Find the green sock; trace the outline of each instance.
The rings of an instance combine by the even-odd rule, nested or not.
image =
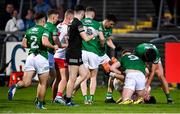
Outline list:
[[[90,101],[94,101],[94,95],[90,95],[89,98]]]
[[[169,93],[167,94],[166,92],[166,97],[167,99],[171,99],[171,97]]]
[[[111,99],[112,97],[112,93],[111,92],[107,92],[106,95],[106,99]]]
[[[88,96],[86,95],[84,95],[84,100],[87,101],[88,101]]]

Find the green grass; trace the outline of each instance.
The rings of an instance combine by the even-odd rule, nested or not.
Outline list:
[[[152,91],[152,95],[154,95],[155,96],[157,100],[157,104],[149,104],[129,105],[107,104],[104,103],[105,94],[106,92],[106,88],[100,87],[98,87],[95,96],[95,103],[92,105],[84,105],[83,102],[83,98],[80,91],[78,91],[78,92],[74,98],[74,101],[80,106],[76,107],[69,107],[51,103],[51,90],[52,89],[48,88],[46,99],[46,106],[47,110],[37,110],[34,105],[33,102],[34,97],[35,99],[36,93],[36,88],[37,87],[33,86],[25,89],[17,90],[13,101],[8,101],[7,98],[7,94],[8,88],[6,87],[0,87],[0,113],[141,113],[139,112],[146,113],[180,113],[180,90],[175,90],[171,91],[171,95],[176,103],[172,104],[173,105],[166,104],[166,99],[164,94],[162,90],[160,89],[156,89]],[[115,92],[114,91],[113,97],[114,95],[114,99],[118,99],[119,93]]]

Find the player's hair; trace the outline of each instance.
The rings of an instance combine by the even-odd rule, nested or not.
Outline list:
[[[156,58],[157,55],[155,50],[152,48],[150,48],[146,50],[143,57],[142,58],[144,61],[149,62],[153,62]]]
[[[96,11],[93,7],[89,6],[86,8],[86,12],[96,12]]]
[[[80,5],[76,5],[74,9],[75,12],[85,11],[85,10],[84,6]]]
[[[48,11],[47,15],[48,17],[52,15],[53,14],[58,15],[59,14],[58,10],[52,9]]]
[[[44,13],[36,13],[34,16],[35,21],[39,21],[41,19],[46,17]]]
[[[112,14],[108,14],[105,19],[110,20],[108,21],[112,21],[116,23],[117,21],[117,20],[116,16]]]
[[[66,10],[65,15],[66,18],[68,15],[73,15],[74,13],[75,12],[71,9],[67,9],[69,10]]]

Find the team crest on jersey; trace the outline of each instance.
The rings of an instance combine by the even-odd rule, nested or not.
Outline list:
[[[36,28],[32,28],[32,31],[37,32],[39,30]]]
[[[87,24],[91,24],[92,22],[92,20],[85,20],[86,25]]]

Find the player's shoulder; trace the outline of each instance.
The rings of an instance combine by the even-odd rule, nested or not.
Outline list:
[[[99,22],[95,20],[93,20],[93,23],[100,26],[100,22]]]

